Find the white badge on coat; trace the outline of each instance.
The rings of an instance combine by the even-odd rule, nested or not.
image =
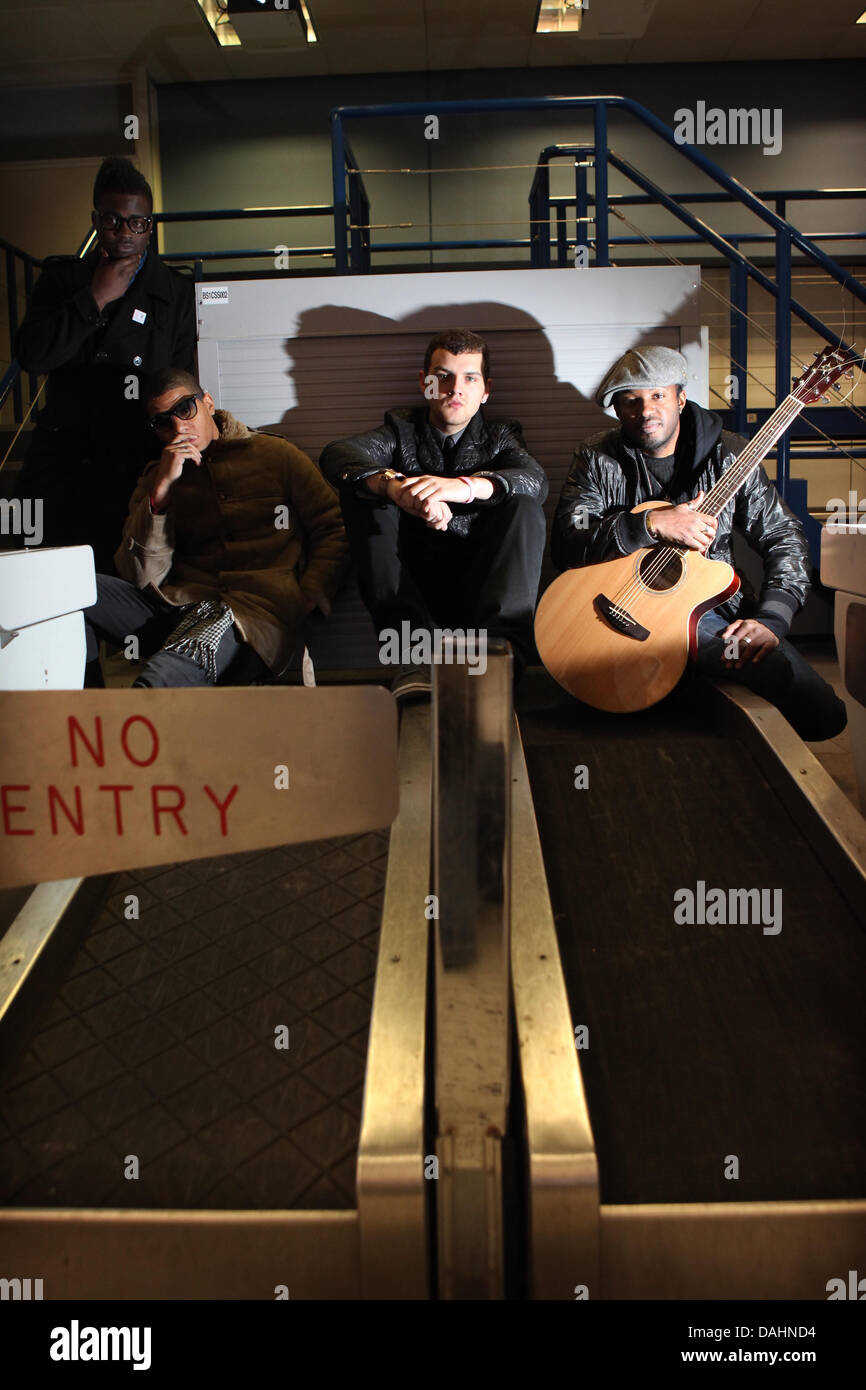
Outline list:
[[[140,309],[134,309],[132,315],[133,321],[139,324],[144,324],[147,317],[147,313]]]

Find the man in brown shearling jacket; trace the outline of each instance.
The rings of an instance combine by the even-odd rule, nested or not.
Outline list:
[[[125,645],[135,635],[149,658],[133,684],[149,688],[247,682],[284,670],[294,650],[303,618],[316,606],[326,614],[347,570],[348,550],[336,495],[307,455],[280,437],[253,432],[227,412],[216,410],[214,400],[188,372],[167,368],[153,375],[143,399],[150,423],[163,446],[161,455],[142,472],[131,502],[115,564],[120,577],[97,575],[97,602],[85,612],[88,646],[87,685],[103,684],[96,652],[99,637]]]

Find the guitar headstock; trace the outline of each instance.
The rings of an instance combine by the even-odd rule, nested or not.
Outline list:
[[[816,359],[793,383],[792,394],[804,404],[812,404],[819,400],[844,373],[853,376],[851,369],[858,360],[857,355],[845,349],[828,346],[816,355]]]

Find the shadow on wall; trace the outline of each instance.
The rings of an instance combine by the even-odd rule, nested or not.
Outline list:
[[[611,419],[592,399],[596,380],[588,394],[557,375],[555,352],[545,329],[532,315],[510,305],[487,301],[425,306],[400,319],[341,305],[324,305],[299,315],[296,336],[284,344],[296,401],[275,424],[261,427],[286,437],[316,460],[330,441],[377,427],[388,409],[409,407],[424,403],[417,377],[430,336],[448,326],[466,326],[481,334],[489,344],[491,392],[484,410],[486,417],[519,420],[528,449],[544,467],[551,487],[546,509],[549,527],[576,445],[589,435],[609,427]],[[317,665],[326,669],[377,665],[377,645],[371,623],[352,579],[341,594],[328,623],[312,620],[309,645]],[[636,330],[634,343],[651,341],[679,326],[671,321],[658,324],[654,330]],[[546,552],[540,587],[541,593],[555,575]],[[605,361],[596,373],[599,381],[610,363]]]
[[[279,432],[317,459],[329,441],[380,426],[387,410],[424,404],[418,378],[429,337],[447,326],[466,326],[481,334],[489,344],[491,392],[483,413],[489,418],[512,418],[520,421],[528,447],[549,473],[553,506],[577,438],[586,431],[588,409],[594,413],[597,428],[604,417],[574,386],[556,378],[553,349],[540,323],[530,315],[506,304],[479,302],[426,306],[400,319],[339,305],[324,305],[299,316],[297,336],[284,344],[296,402],[270,430]],[[342,593],[330,621],[311,633],[311,650],[317,665],[332,667],[344,664],[336,659],[338,649],[352,650],[348,665],[376,665],[378,648],[370,621],[352,579]]]

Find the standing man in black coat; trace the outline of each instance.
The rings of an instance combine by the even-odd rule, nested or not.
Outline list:
[[[436,632],[438,626],[478,631],[511,642],[517,675],[533,653],[532,626],[545,538],[542,505],[549,489],[543,468],[527,451],[517,421],[488,421],[480,410],[491,391],[488,348],[483,339],[464,328],[439,332],[428,345],[418,383],[427,403],[416,409],[387,411],[382,427],[328,444],[319,461],[324,473],[338,489],[361,594],[384,645],[384,631]]]
[[[15,356],[25,371],[48,375],[46,396],[21,473],[19,495],[44,501],[43,541],[48,545],[92,544],[98,572],[111,573],[129,499],[142,468],[153,454],[154,444],[138,400],[140,379],[163,366],[194,370],[196,328],[193,284],[187,277],[167,267],[149,247],[154,216],[150,185],[128,159],[107,159],[97,174],[93,192],[96,245],[84,258],[54,257],[47,260],[14,343]]]

